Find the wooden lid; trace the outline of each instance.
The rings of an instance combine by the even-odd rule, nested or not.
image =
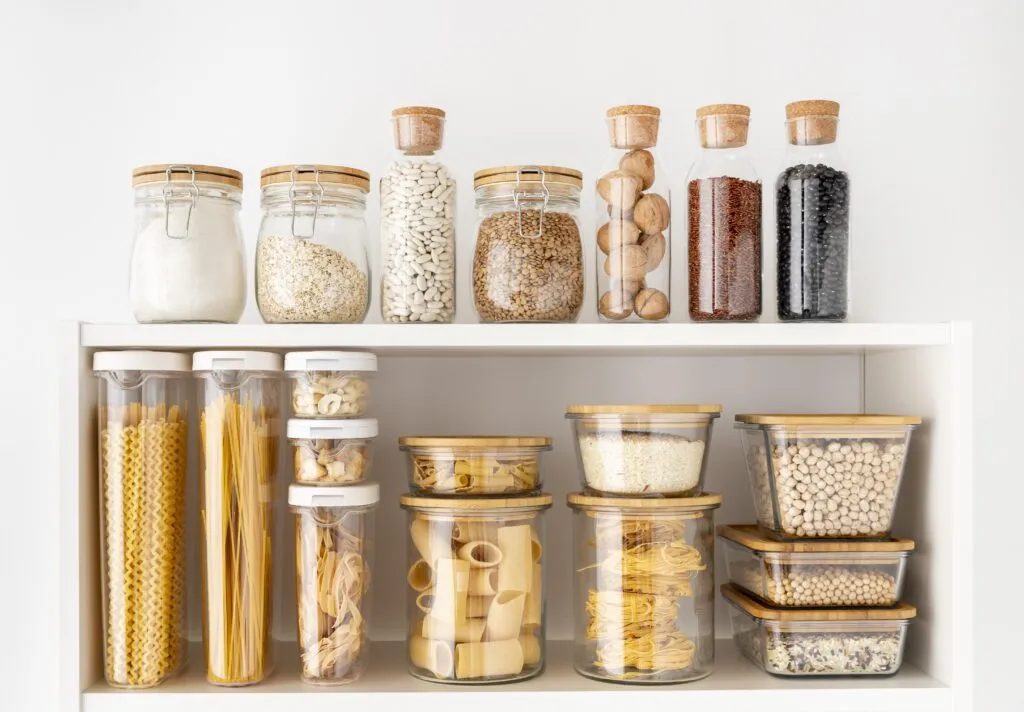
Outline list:
[[[535,510],[549,508],[553,501],[552,495],[545,493],[536,495],[517,497],[481,498],[455,498],[421,497],[407,494],[403,494],[400,498],[400,503],[403,508],[422,510],[451,511],[471,511],[504,509]]]
[[[625,509],[646,509],[665,512],[670,511],[687,511],[717,508],[722,504],[722,495],[715,493],[705,493],[701,495],[692,497],[663,497],[641,498],[592,496],[577,492],[568,494],[567,499],[568,505],[575,508],[588,509],[616,510]]]
[[[830,100],[801,100],[787,104],[785,108],[787,119],[828,116],[826,117],[837,117],[839,114],[840,103]]]
[[[605,115],[609,118],[620,116],[639,115],[660,116],[660,108],[648,105],[620,105],[608,109]]]
[[[915,549],[914,540],[893,538],[888,541],[820,540],[780,541],[765,537],[756,525],[722,525],[717,528],[717,534],[724,539],[734,542],[754,551],[777,553],[877,553],[909,552]]]
[[[540,175],[537,170],[543,171],[545,183],[558,183],[582,187],[582,173],[574,169],[564,167],[545,165],[532,165],[510,166],[505,165],[479,170],[474,175],[474,189],[485,185],[501,183],[515,183],[518,174],[522,183],[540,183]]]
[[[735,422],[756,425],[778,425],[797,426],[801,425],[822,426],[895,426],[918,425],[923,421],[920,417],[873,414],[736,414]]]
[[[425,106],[407,106],[394,109],[392,112],[392,117],[412,115],[427,115],[443,118],[447,115],[444,111],[438,108]]]
[[[817,621],[885,621],[908,620],[913,618],[918,614],[915,606],[901,602],[890,608],[845,608],[833,609],[811,608],[774,608],[765,606],[743,593],[731,584],[723,584],[720,589],[724,597],[741,608],[751,616],[761,619],[775,621],[800,621],[804,622]]]
[[[216,166],[196,164],[153,164],[135,168],[132,172],[132,187],[169,181],[173,183],[188,183],[192,181],[193,175],[197,183],[202,183],[224,185],[239,189],[243,187],[243,178],[241,173],[232,169]],[[169,177],[167,169],[172,169]]]
[[[370,188],[370,174],[359,169],[343,166],[319,164],[289,164],[270,167],[261,171],[261,188],[276,184],[289,183],[294,179],[295,183],[315,183],[319,175],[319,183],[350,185],[368,193]]]
[[[696,118],[703,118],[708,116],[735,115],[749,117],[751,112],[749,106],[738,104],[713,104],[697,108],[696,113]]]
[[[404,447],[438,447],[442,448],[457,447],[491,448],[496,447],[551,448],[553,439],[549,437],[530,436],[406,436],[399,438],[399,446]]]
[[[720,414],[722,409],[721,404],[652,404],[638,405],[569,405],[566,409],[566,415],[615,415],[680,414],[699,413]]]

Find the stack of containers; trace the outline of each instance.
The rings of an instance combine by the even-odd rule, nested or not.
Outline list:
[[[722,409],[717,405],[569,406],[566,417],[571,418],[584,491],[568,495],[568,502],[574,511],[574,598],[575,626],[574,667],[580,675],[600,680],[645,684],[661,684],[693,681],[710,675],[714,659],[714,542],[713,511],[721,505],[721,495],[704,492],[703,487],[713,423]]]
[[[366,482],[371,469],[373,441],[379,432],[377,420],[365,418],[370,398],[370,381],[378,366],[375,354],[361,352],[315,351],[286,353],[285,359],[292,415],[287,424],[287,435],[293,451],[294,481],[289,487],[288,500],[291,511],[296,515],[296,576],[299,649],[303,681],[320,685],[339,685],[357,680],[366,667],[368,656],[373,527],[373,512],[379,500],[379,485]]]
[[[722,526],[718,533],[726,544],[729,582],[721,590],[733,609],[733,637],[741,652],[764,670],[779,675],[883,675],[895,673],[901,665],[907,628],[917,609],[901,601],[907,559],[914,541],[890,538],[898,490],[906,462],[911,432],[922,422],[917,416],[833,415],[736,415],[736,426],[741,432],[759,525]]]
[[[407,453],[410,493],[401,496],[401,506],[408,511],[408,651],[410,675],[433,682],[469,684],[518,681],[539,675],[544,667],[545,614],[544,533],[542,513],[551,506],[552,496],[541,492],[540,454],[551,449],[551,439],[544,437],[402,437],[399,446]]]

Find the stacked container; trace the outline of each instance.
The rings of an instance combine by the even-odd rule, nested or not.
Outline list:
[[[714,558],[713,513],[721,504],[721,495],[704,492],[703,485],[713,420],[721,413],[718,405],[634,405],[630,406],[569,406],[566,417],[572,419],[584,492],[569,494],[568,503],[574,510],[574,608],[575,628],[574,667],[582,675],[601,680],[642,684],[660,684],[693,681],[710,675],[714,659]]]

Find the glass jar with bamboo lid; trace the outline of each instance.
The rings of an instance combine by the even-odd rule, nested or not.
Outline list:
[[[272,667],[272,548],[274,480],[281,434],[280,405],[282,362],[280,354],[255,351],[206,351],[193,354],[193,370],[199,382],[199,394],[203,409],[200,419],[200,528],[203,594],[203,639],[209,683],[236,687],[256,683],[267,677]]]

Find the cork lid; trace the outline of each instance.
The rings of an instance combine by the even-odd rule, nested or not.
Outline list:
[[[737,148],[746,145],[749,124],[750,110],[749,106],[738,104],[714,104],[697,108],[696,113],[700,144],[705,148],[719,149],[724,148]]]
[[[563,167],[547,165],[514,165],[510,166],[500,166],[480,170],[474,173],[474,189],[487,185],[501,183],[514,183],[518,180],[522,183],[559,183],[582,188],[582,173],[574,169]]]
[[[631,104],[616,106],[608,109],[606,113],[610,145],[615,148],[629,150],[654,147],[657,143],[660,120],[660,108],[648,105],[635,105]]]
[[[440,108],[424,106],[398,107],[392,111],[392,119],[395,147],[406,155],[420,156],[433,154],[440,149],[443,143],[445,118],[447,114]]]
[[[370,187],[370,177],[368,173],[359,169],[345,166],[320,164],[286,164],[267,168],[261,171],[261,189],[271,185],[290,183],[313,183],[341,185],[350,185],[368,194]]]
[[[787,131],[789,142],[794,145],[821,145],[835,142],[838,128],[839,103],[831,100],[802,100],[786,104]]]
[[[185,164],[153,164],[135,168],[132,172],[132,183],[133,187],[151,184],[168,182],[175,183],[201,183],[223,185],[241,190],[243,185],[242,173],[232,169],[216,166],[183,163]]]

